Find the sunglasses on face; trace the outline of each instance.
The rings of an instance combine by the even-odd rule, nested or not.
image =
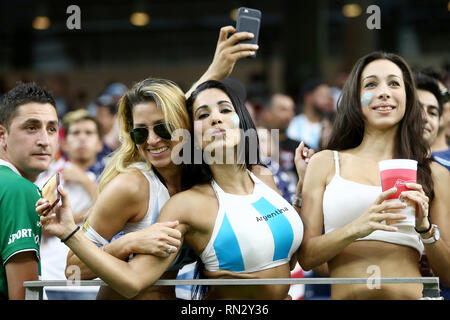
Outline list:
[[[170,140],[171,139],[171,135],[170,131],[173,131],[174,129],[173,125],[170,124],[161,123],[148,127],[142,127],[134,128],[130,133],[131,138],[134,143],[138,145],[143,144],[148,138],[149,134],[149,130],[152,129],[155,134],[161,138],[166,140]]]

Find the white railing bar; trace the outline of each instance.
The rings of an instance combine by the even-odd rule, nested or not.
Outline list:
[[[439,277],[396,277],[394,278],[269,278],[247,279],[185,279],[171,280],[165,279],[156,281],[153,285],[162,286],[185,285],[266,285],[289,284],[363,284],[376,282],[382,284],[399,284],[412,283],[435,284],[439,284]],[[24,282],[24,287],[29,288],[34,287],[69,286],[104,286],[108,285],[104,281],[100,280],[42,280],[40,281],[28,281]]]

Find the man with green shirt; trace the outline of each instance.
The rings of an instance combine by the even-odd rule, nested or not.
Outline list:
[[[41,234],[41,227],[39,217],[35,211],[35,204],[40,197],[39,189],[33,184],[39,174],[47,169],[58,147],[58,119],[53,98],[50,93],[33,83],[22,83],[5,94],[0,101],[0,299],[25,299],[24,281],[38,280],[40,273],[39,250]]]

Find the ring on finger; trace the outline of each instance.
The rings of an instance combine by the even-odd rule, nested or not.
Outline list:
[[[169,255],[173,252],[173,247],[169,247],[166,251]]]

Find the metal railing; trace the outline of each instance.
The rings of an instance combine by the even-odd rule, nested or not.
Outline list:
[[[191,279],[169,280],[158,280],[153,285],[162,286],[189,285],[266,285],[287,284],[291,285],[298,284],[371,284],[376,281],[377,284],[406,284],[421,283],[424,285],[422,294],[424,299],[435,299],[440,297],[439,281],[439,277],[401,277],[397,278],[301,278],[276,278],[254,279]],[[43,300],[43,288],[46,287],[64,286],[68,287],[89,286],[104,286],[108,285],[104,281],[100,280],[47,280],[43,281],[27,281],[23,283],[26,290],[25,300]]]

